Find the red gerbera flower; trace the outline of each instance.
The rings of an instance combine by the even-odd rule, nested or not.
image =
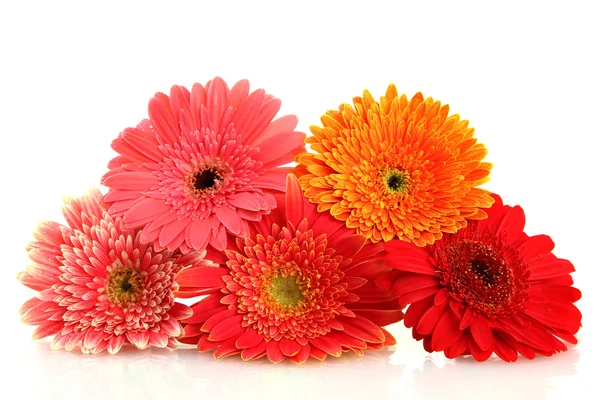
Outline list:
[[[298,363],[304,363],[309,356],[322,360],[328,354],[336,357],[349,350],[363,355],[363,350],[378,349],[395,343],[393,337],[380,327],[401,320],[403,316],[397,297],[376,287],[374,280],[379,274],[391,270],[383,264],[383,245],[366,243],[367,239],[346,228],[343,222],[335,220],[329,213],[316,213],[316,207],[304,198],[297,178],[290,174],[287,180],[287,194],[277,196],[277,209],[260,221],[250,223],[250,237],[229,242],[229,247],[224,253],[210,250],[206,256],[221,267],[196,267],[180,272],[176,278],[181,288],[181,295],[209,294],[193,306],[194,316],[184,321],[186,336],[181,342],[197,344],[200,351],[215,350],[214,356],[219,358],[241,353],[243,360],[256,359],[266,355],[271,362],[279,362],[286,358]]]
[[[20,309],[22,322],[38,326],[33,335],[34,339],[55,335],[51,348],[64,348],[69,351],[79,347],[83,353],[99,353],[106,349],[114,355],[125,343],[131,343],[141,349],[151,346],[160,347],[175,347],[175,338],[182,336],[183,330],[179,321],[192,315],[190,307],[174,301],[174,291],[178,289],[173,277],[186,265],[211,265],[200,259],[201,253],[185,255],[175,254],[168,250],[155,251],[151,245],[139,243],[141,232],[125,229],[120,218],[109,217],[100,191],[94,190],[80,198],[66,199],[62,210],[68,226],[49,221],[41,222],[34,234],[35,240],[28,245],[28,254],[33,263],[17,276],[21,283],[39,292],[36,296],[25,303]]]
[[[413,338],[424,341],[426,351],[443,351],[448,358],[471,354],[478,361],[487,360],[493,352],[505,361],[515,361],[519,354],[531,359],[537,354],[548,356],[567,349],[561,339],[571,343],[578,343],[574,335],[581,325],[581,312],[572,304],[581,297],[580,291],[572,286],[573,281],[570,275],[575,269],[569,261],[557,258],[552,252],[554,244],[550,237],[543,235],[530,237],[523,232],[526,217],[521,207],[503,206],[501,198],[494,194],[495,203],[488,212],[489,219],[470,222],[466,228],[454,234],[446,234],[433,245],[422,248],[400,241],[386,243],[385,248],[389,253],[384,260],[388,265],[398,270],[378,278],[378,286],[390,289],[400,296],[400,301],[410,305],[406,312],[405,325],[413,328]]]
[[[284,191],[285,177],[290,170],[281,166],[292,161],[295,155],[305,151],[303,141],[305,134],[293,131],[298,121],[295,116],[289,115],[272,121],[280,107],[280,100],[268,95],[262,89],[249,93],[249,83],[245,79],[237,83],[230,90],[224,81],[218,77],[204,85],[195,83],[190,92],[182,86],[172,86],[170,97],[160,92],[149,103],[149,120],[144,120],[135,128],[126,128],[111,145],[120,155],[109,163],[110,171],[102,178],[102,183],[111,189],[104,200],[112,204],[109,210],[111,215],[122,216],[127,228],[143,228],[142,239],[143,243],[153,242],[158,249],[180,250],[185,253],[191,249],[202,251],[209,243],[217,249],[225,249],[227,232],[234,235],[248,236],[248,221],[257,221],[275,207],[275,201],[270,191]]]

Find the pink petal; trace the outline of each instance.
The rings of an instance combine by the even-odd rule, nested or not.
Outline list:
[[[109,339],[107,347],[107,351],[111,354],[115,354],[120,350],[123,345],[125,341],[125,334],[117,336],[113,336]]]
[[[143,349],[147,347],[148,346],[149,338],[150,337],[149,333],[145,331],[135,332],[131,331],[127,331],[126,334],[128,340],[139,349]]]
[[[159,245],[163,247],[171,243],[186,227],[189,222],[189,219],[182,219],[173,221],[166,225],[162,227],[159,236]],[[175,250],[177,248],[168,248],[171,250]]]
[[[121,172],[107,177],[102,183],[106,186],[113,188],[113,189],[130,190],[146,191],[158,183],[158,178],[150,172]]]
[[[148,111],[150,119],[158,135],[163,139],[165,143],[177,143],[180,132],[178,122],[174,119],[170,109],[167,109],[167,106],[156,96],[150,100],[148,107]]]
[[[220,207],[213,209],[215,214],[219,219],[222,224],[232,233],[236,235],[239,234],[241,228],[240,219],[236,211],[230,208],[225,206],[226,207]]]
[[[284,133],[278,134],[263,142],[259,143],[260,152],[254,156],[255,159],[264,163],[265,164],[286,154],[303,145],[306,135],[301,132],[293,132],[289,133]]]

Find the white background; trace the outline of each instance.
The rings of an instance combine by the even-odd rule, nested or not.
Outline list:
[[[248,2],[237,4],[217,0],[188,2],[65,2],[55,1],[3,1],[0,6],[0,179],[2,215],[0,225],[0,293],[1,297],[0,397],[60,399],[102,398],[284,399],[345,398],[577,399],[596,394],[597,368],[599,245],[598,158],[600,66],[598,59],[599,14],[592,1],[464,3],[349,1]],[[360,358],[349,355],[300,367],[287,363],[272,365],[264,361],[243,364],[237,357],[221,361],[191,349],[177,351],[124,351],[115,356],[85,356],[49,350],[48,341],[32,342],[29,337],[34,328],[20,324],[17,309],[34,292],[17,284],[14,275],[28,263],[23,249],[38,219],[62,220],[59,212],[62,195],[79,195],[98,182],[113,154],[109,146],[120,130],[145,118],[148,99],[157,91],[168,91],[171,84],[203,83],[219,74],[229,83],[249,77],[252,88],[262,87],[283,100],[282,112],[299,115],[299,129],[307,132],[309,124],[318,124],[321,113],[369,89],[377,98],[391,81],[411,97],[417,90],[451,105],[451,111],[470,120],[495,165],[488,188],[501,194],[507,203],[525,207],[528,234],[549,233],[557,243],[555,255],[572,260],[577,269],[574,280],[585,296],[578,304],[584,315],[579,345],[553,357],[507,364],[494,359],[480,365],[469,358],[449,361],[439,354],[429,356],[401,324],[392,328],[399,346]]]

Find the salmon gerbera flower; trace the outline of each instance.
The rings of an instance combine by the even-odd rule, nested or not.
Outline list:
[[[505,361],[515,361],[519,354],[531,359],[537,354],[548,356],[567,349],[562,340],[572,343],[578,343],[574,335],[581,325],[581,312],[572,304],[581,297],[580,291],[572,286],[573,282],[570,273],[575,271],[571,263],[552,254],[554,244],[550,237],[543,235],[529,237],[524,231],[525,215],[520,207],[503,206],[501,197],[494,195],[495,203],[488,212],[489,219],[470,222],[466,228],[455,234],[447,234],[433,245],[423,248],[397,240],[386,243],[386,264],[398,270],[378,277],[378,286],[394,291],[404,304],[410,304],[406,312],[405,325],[413,328],[413,337],[424,342],[426,351],[443,351],[448,358],[471,354],[477,361],[484,361],[494,353]]]
[[[474,130],[457,115],[448,116],[449,107],[418,93],[409,101],[405,95],[399,96],[393,83],[378,104],[367,90],[362,97],[354,97],[354,107],[348,104],[341,105],[338,111],[330,110],[321,119],[323,127],[311,126],[312,135],[305,140],[316,153],[297,154],[296,161],[300,164],[295,170],[305,194],[322,211],[328,210],[337,219],[345,221],[346,226],[376,242],[391,241],[394,237],[423,246],[431,244],[445,233],[454,233],[467,225],[467,219],[478,220],[485,218],[486,214],[481,208],[491,207],[492,200],[487,191],[475,187],[487,181],[492,165],[481,161],[487,153],[486,148],[473,137]]]
[[[182,271],[176,278],[182,292],[209,295],[191,307],[195,314],[185,321],[185,337],[182,342],[198,345],[200,351],[215,350],[214,355],[219,358],[241,353],[243,360],[256,359],[266,355],[271,362],[279,362],[286,358],[298,363],[304,363],[309,356],[322,360],[329,354],[337,357],[349,350],[362,355],[364,350],[378,349],[395,343],[394,338],[381,327],[401,320],[403,316],[398,299],[387,290],[380,289],[373,283],[378,275],[391,270],[383,264],[383,245],[368,243],[365,237],[345,228],[343,223],[334,219],[327,213],[317,213],[315,209],[303,196],[298,180],[291,174],[287,181],[287,194],[277,196],[278,208],[260,221],[251,223],[249,237],[230,241],[228,249],[223,253],[208,249],[207,258],[219,264],[219,267],[195,267]]]
[[[183,255],[166,250],[155,251],[152,246],[140,242],[141,232],[125,229],[121,219],[109,216],[100,191],[94,190],[80,198],[66,199],[62,210],[68,226],[49,221],[41,222],[34,234],[35,240],[27,246],[28,254],[33,263],[17,276],[21,283],[39,292],[36,296],[25,303],[20,310],[22,322],[38,326],[33,335],[34,340],[54,335],[52,349],[64,348],[69,351],[79,347],[83,353],[98,353],[106,350],[113,355],[126,343],[130,343],[141,349],[151,346],[173,348],[184,331],[179,321],[193,314],[188,306],[175,302],[174,291],[178,289],[174,279],[175,274],[187,266],[210,265],[201,259],[201,253]]]
[[[201,251],[209,244],[218,249],[225,249],[227,233],[243,236],[248,234],[248,221],[256,221],[276,207],[272,192],[283,191],[285,187],[285,178],[290,169],[280,167],[291,162],[294,156],[305,150],[303,142],[305,134],[294,131],[298,119],[290,114],[273,121],[282,102],[260,89],[249,94],[249,83],[245,79],[237,83],[230,90],[224,81],[218,77],[204,85],[197,83],[193,85],[191,92],[180,86],[173,86],[169,96],[159,92],[150,102],[148,109],[150,119],[142,121],[136,128],[126,128],[112,144],[113,149],[120,154],[109,163],[109,170],[101,181],[110,189],[105,199],[111,205],[109,212],[115,216],[122,216],[126,227],[143,229],[141,239],[144,243],[153,242],[158,249],[179,250],[186,253],[191,249]]]

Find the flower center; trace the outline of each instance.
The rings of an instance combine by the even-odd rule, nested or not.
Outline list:
[[[409,174],[403,171],[396,169],[391,169],[386,172],[382,174],[383,180],[384,185],[388,192],[397,193],[403,194],[408,191],[410,184],[410,178]]]
[[[194,188],[199,191],[202,191],[213,188],[213,187],[217,181],[223,179],[214,170],[210,169],[206,169],[197,173],[196,174],[194,180]]]
[[[470,261],[470,270],[481,279],[486,286],[491,286],[495,283],[494,275],[493,271],[487,265],[485,260],[479,260],[475,259]]]
[[[461,299],[471,307],[490,317],[511,313],[520,307],[524,302],[527,296],[525,280],[525,269],[522,265],[517,251],[495,239],[494,235],[490,233],[477,234],[466,227],[467,234],[460,230],[458,234],[448,236],[435,243],[435,255],[440,273],[440,283],[448,288],[449,292]]]
[[[125,267],[121,267],[112,271],[107,278],[106,291],[108,299],[114,304],[123,305],[127,303],[135,302],[143,290],[143,278],[138,270]]]
[[[274,299],[282,306],[288,306],[295,307],[304,297],[299,284],[294,276],[276,276],[272,281],[270,290],[269,292]]]

